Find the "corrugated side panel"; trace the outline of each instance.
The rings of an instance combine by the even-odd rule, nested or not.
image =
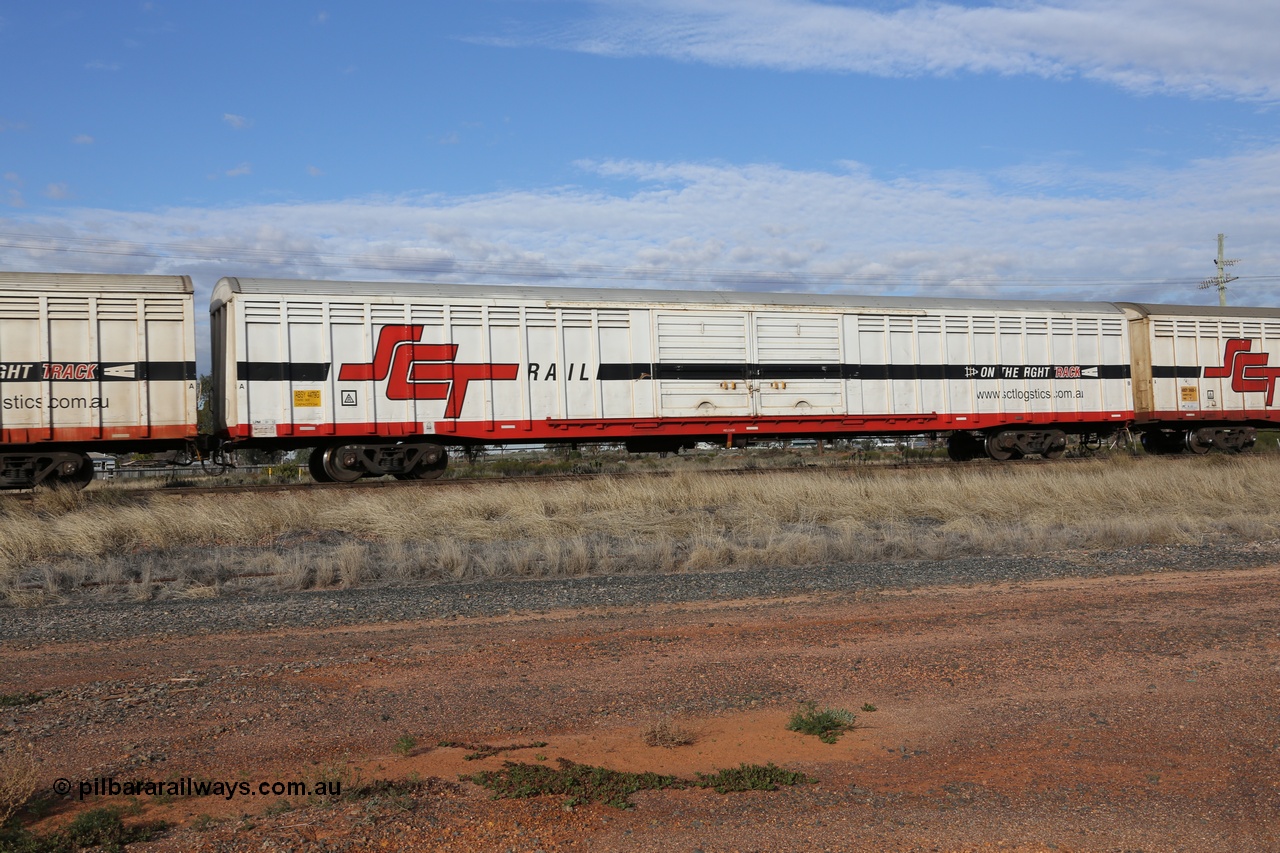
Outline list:
[[[1183,314],[1167,317],[1151,315],[1151,393],[1149,402],[1139,399],[1139,410],[1145,413],[1205,420],[1280,420],[1280,397],[1274,390],[1280,375],[1280,323],[1271,317],[1213,316],[1197,317]]]
[[[659,404],[661,414],[669,416],[694,416],[709,417],[750,414],[752,410],[747,368],[750,358],[747,314],[743,312],[657,312],[655,333],[657,360],[655,367],[659,382]]]
[[[171,294],[157,295],[166,287],[151,287],[137,294],[122,294],[119,277],[73,276],[78,289],[97,282],[105,293],[21,290],[0,291],[0,433],[5,443],[131,441],[152,439],[170,441],[194,436],[196,419],[195,344],[192,296],[179,287],[170,287]],[[63,277],[52,277],[47,284],[53,288]]]

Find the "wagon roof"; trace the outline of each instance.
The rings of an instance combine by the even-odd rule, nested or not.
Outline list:
[[[1280,318],[1280,308],[1259,308],[1255,307],[1174,305],[1120,302],[1116,303],[1119,307],[1131,310],[1141,317],[1156,316],[1167,316],[1213,318]]]
[[[213,311],[237,293],[257,295],[405,299],[433,299],[525,302],[536,301],[559,304],[646,304],[718,306],[773,306],[791,308],[837,308],[907,312],[934,310],[1002,312],[1050,312],[1108,314],[1122,314],[1122,310],[1109,302],[1027,301],[918,297],[898,297],[804,293],[781,293],[754,291],[542,287],[538,286],[501,286],[400,282],[313,281],[225,277],[219,281],[210,304]]]
[[[194,293],[191,277],[187,276],[157,275],[89,274],[8,272],[0,272],[0,289],[19,290],[82,292]]]

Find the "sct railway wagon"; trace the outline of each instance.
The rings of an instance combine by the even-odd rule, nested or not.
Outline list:
[[[0,273],[0,488],[26,487],[44,481],[85,485],[94,475],[88,450],[112,453],[184,448],[196,440],[196,373],[192,283],[188,277]]]
[[[1280,419],[1275,392],[1280,370],[1280,310],[1253,308],[1217,308],[1120,303],[1129,318],[1134,367],[1135,420],[1146,448],[1155,453],[1187,450],[1203,453],[1213,446],[1226,450],[1240,451],[1254,444],[1257,426],[1274,426]]]
[[[639,291],[266,280],[226,278],[217,283],[211,306],[218,438],[227,442],[281,447],[316,447],[311,470],[319,480],[353,480],[365,475],[438,476],[447,458],[445,446],[483,443],[623,441],[633,450],[674,449],[704,439],[730,444],[766,437],[950,431],[952,456],[1060,455],[1068,434],[1109,433],[1135,419],[1126,311],[1109,303],[999,302],[705,292]]]
[[[636,451],[671,450],[707,440],[731,446],[762,438],[944,432],[954,459],[1062,454],[1069,435],[1100,436],[1133,427],[1151,452],[1242,450],[1254,443],[1257,427],[1280,425],[1275,386],[1280,375],[1280,310],[1101,303],[1038,302],[272,280],[223,278],[211,301],[215,434],[197,435],[193,283],[185,277],[0,273],[0,489],[43,483],[87,484],[94,471],[87,454],[170,449],[310,448],[315,479],[348,481],[372,474],[431,479],[444,470],[450,445],[617,441]]]

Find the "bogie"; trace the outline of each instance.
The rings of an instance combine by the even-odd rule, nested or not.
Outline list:
[[[439,478],[447,468],[448,456],[446,448],[438,444],[413,442],[392,444],[342,444],[325,446],[312,452],[308,465],[312,477],[318,482],[335,482],[350,483],[362,478],[389,475],[401,480],[427,480]]]
[[[1057,459],[1064,455],[1067,445],[1067,436],[1062,430],[1052,429],[1043,430],[1006,430],[989,433],[986,437],[984,446],[988,457],[1000,461],[1022,458],[1029,455],[1038,455],[1048,459]]]
[[[38,486],[65,487],[82,490],[93,480],[94,474],[93,462],[87,454],[67,451],[40,453],[10,453],[0,454],[0,488],[13,489],[33,488]]]
[[[1180,454],[1186,451],[1201,456],[1213,449],[1229,453],[1241,453],[1253,447],[1257,438],[1257,429],[1250,427],[1201,427],[1195,429],[1183,430],[1149,429],[1142,433],[1141,442],[1145,451],[1154,455]]]

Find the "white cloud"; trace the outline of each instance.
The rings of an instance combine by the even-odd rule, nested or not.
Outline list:
[[[225,177],[238,177],[248,175],[252,172],[251,164],[247,163],[242,163],[224,172]]]
[[[595,0],[595,17],[549,36],[488,40],[496,44],[540,43],[559,48],[612,56],[656,56],[715,65],[857,73],[893,77],[985,73],[1095,79],[1137,92],[1270,100],[1280,98],[1280,52],[1274,49],[1275,34],[1280,31],[1280,5],[1252,0],[1016,0],[980,5],[918,1],[888,11],[812,0]]]
[[[54,200],[66,200],[70,195],[69,189],[67,183],[49,183],[44,190],[44,195],[48,198]]]
[[[884,180],[855,163],[833,171],[797,171],[774,166],[624,161],[583,162],[579,168],[631,189],[609,193],[573,187],[461,196],[376,197],[327,202],[167,209],[147,213],[84,209],[0,220],[0,232],[46,235],[52,242],[28,253],[0,237],[7,264],[30,269],[178,272],[194,275],[205,299],[217,278],[232,268],[244,275],[620,286],[1078,299],[1123,299],[1210,304],[1215,300],[1194,285],[1212,273],[1217,232],[1226,232],[1231,256],[1241,258],[1232,303],[1280,305],[1280,169],[1279,149],[1132,174],[1068,173],[1056,181],[1012,172],[921,174]],[[100,240],[119,241],[121,255],[103,256]]]
[[[308,175],[312,177],[319,177],[324,175],[323,170],[313,165],[308,165],[306,168]]]
[[[79,134],[73,137],[72,142],[79,145],[90,145],[94,144],[95,140],[93,136],[86,134]]]
[[[246,117],[235,114],[227,113],[223,113],[222,120],[231,127],[236,130],[246,129],[252,125],[252,121]]]
[[[21,191],[24,182],[18,173],[12,171],[4,172],[3,179],[14,186],[7,188],[4,193],[5,200],[5,204],[10,207],[17,208],[24,208],[26,205],[25,199]]]
[[[118,63],[95,60],[85,64],[86,70],[95,71],[115,72],[120,70],[122,66]]]

